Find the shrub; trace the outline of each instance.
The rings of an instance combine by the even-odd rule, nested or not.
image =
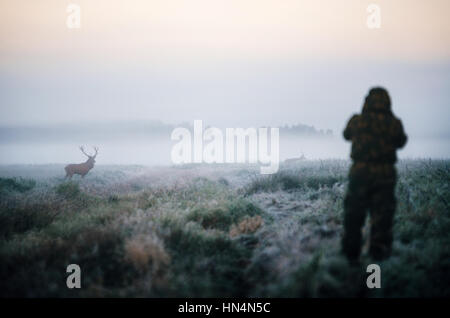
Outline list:
[[[172,257],[171,268],[171,286],[172,290],[169,295],[173,297],[209,297],[213,295],[216,297],[223,297],[232,295],[236,297],[247,295],[249,286],[248,286],[243,269],[250,260],[251,252],[236,241],[232,241],[229,237],[221,232],[210,232],[199,230],[195,227],[187,226],[172,226],[165,235],[165,241]]]
[[[327,175],[323,176],[319,175],[305,175],[303,178],[296,174],[290,174],[287,172],[280,172],[269,176],[260,177],[254,180],[244,188],[244,194],[250,195],[259,192],[274,192],[280,190],[286,191],[298,189],[309,189],[317,190],[321,187],[332,187],[335,183],[344,181],[344,177],[340,176]]]
[[[154,235],[142,235],[142,234],[128,239],[125,243],[125,259],[133,264],[136,269],[141,272],[144,272],[150,269],[154,274],[165,268],[170,263],[170,258],[164,248],[162,241]]]
[[[28,206],[29,205],[22,206],[18,206],[6,209],[0,209],[0,237],[4,238],[8,238],[12,235],[18,233],[23,233],[32,229],[37,229],[44,228],[52,222],[57,213],[52,206],[44,202],[44,203]]]
[[[68,199],[74,199],[78,197],[80,195],[81,191],[78,184],[70,181],[68,182],[59,184],[56,188],[56,193]]]
[[[211,228],[226,231],[228,231],[231,225],[240,221],[245,217],[250,217],[262,214],[262,210],[250,202],[243,199],[238,199],[230,202],[223,203],[215,207],[199,207],[191,211],[187,216],[187,221],[192,221],[200,223],[205,229]]]
[[[5,192],[16,191],[22,193],[30,190],[34,188],[36,184],[36,181],[32,179],[14,178],[0,178],[0,194],[1,192]]]
[[[288,190],[297,188],[301,187],[302,183],[300,179],[296,176],[287,174],[283,172],[281,172],[268,176],[260,177],[254,180],[245,188],[244,192],[248,195],[259,192],[273,192],[279,190]]]
[[[232,226],[229,233],[231,237],[235,237],[242,234],[249,234],[253,233],[260,228],[263,224],[263,220],[260,215],[257,215],[253,217],[247,217],[238,224],[236,225],[232,225]]]

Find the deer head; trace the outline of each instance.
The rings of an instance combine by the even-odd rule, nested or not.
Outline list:
[[[93,147],[95,151],[95,153],[94,155],[90,155],[86,153],[83,146],[80,146],[80,149],[84,155],[86,155],[88,158],[86,162],[87,163],[91,164],[93,166],[96,161],[95,160],[96,157],[98,153],[98,147]]]

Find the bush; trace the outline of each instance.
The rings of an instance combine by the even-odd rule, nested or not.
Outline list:
[[[68,199],[72,199],[76,198],[80,195],[81,191],[78,184],[73,182],[69,181],[70,182],[62,183],[56,187],[56,193]]]
[[[264,221],[262,220],[261,216],[257,215],[258,216],[251,217],[247,217],[238,224],[237,225],[233,225],[230,230],[230,235],[231,237],[235,237],[242,234],[250,234],[255,232],[256,231],[263,225]]]
[[[240,221],[246,217],[250,217],[262,214],[262,210],[253,204],[242,199],[240,200],[236,200],[224,203],[216,207],[211,208],[205,207],[199,207],[190,212],[186,217],[187,221],[193,221],[199,223],[206,229],[210,228],[224,231],[228,231],[231,225]]]
[[[14,178],[0,178],[0,194],[1,192],[5,192],[16,191],[22,193],[30,190],[34,188],[36,184],[36,181],[32,179]]]
[[[20,206],[0,210],[0,237],[4,239],[9,237],[14,234],[19,233],[23,233],[32,229],[37,229],[44,228],[52,222],[57,213],[52,206],[45,203],[37,204],[30,206]]]
[[[172,256],[171,269],[172,275],[170,296],[175,297],[209,297],[213,295],[216,297],[224,297],[232,295],[236,297],[247,295],[249,286],[246,281],[245,273],[242,269],[249,263],[251,255],[251,251],[241,245],[236,241],[232,241],[227,235],[220,232],[212,232],[200,231],[194,227],[172,226],[168,232],[164,237],[168,248]]]
[[[326,176],[316,175],[308,175],[301,177],[295,174],[290,174],[286,172],[280,172],[269,176],[260,177],[252,181],[248,186],[244,188],[244,193],[248,195],[260,192],[274,192],[280,190],[286,191],[298,189],[306,190],[308,189],[317,190],[321,187],[331,187],[336,183],[345,181],[344,177],[340,176],[324,175]]]

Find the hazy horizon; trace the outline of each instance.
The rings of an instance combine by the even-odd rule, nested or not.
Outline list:
[[[54,163],[65,164],[85,161],[86,157],[79,151],[79,146],[84,145],[89,153],[94,145],[99,147],[99,154],[97,158],[97,164],[122,164],[157,165],[172,165],[171,156],[171,149],[177,142],[170,139],[172,129],[177,126],[166,125],[161,123],[152,125],[144,120],[136,122],[110,123],[104,123],[97,125],[85,124],[57,125],[50,125],[38,127],[0,127],[0,151],[2,155],[0,159],[0,164],[47,164]],[[335,132],[331,135],[316,133],[311,135],[299,133],[293,133],[280,129],[280,161],[303,156],[307,159],[349,159],[350,149],[351,144],[343,139],[341,131]],[[444,159],[450,157],[450,140],[449,136],[441,137],[420,137],[408,135],[409,140],[405,148],[397,152],[400,159],[414,159],[423,158]],[[186,127],[193,135],[193,128],[188,122]],[[209,125],[204,122],[204,129]]]
[[[446,15],[450,10],[450,2],[445,0],[422,1],[418,0],[379,1],[353,0],[340,1],[208,0],[148,0],[117,1],[99,0],[76,0],[81,10],[81,29],[70,29],[66,26],[68,1],[46,0],[35,2],[23,0],[5,0],[0,2],[0,127],[5,136],[0,136],[1,163],[28,162],[77,161],[79,144],[98,144],[102,151],[100,162],[153,162],[154,155],[146,150],[151,140],[130,148],[137,136],[114,128],[115,124],[157,120],[174,125],[198,119],[217,127],[250,127],[291,125],[300,123],[334,131],[336,143],[327,146],[304,140],[306,157],[349,157],[349,144],[342,140],[341,133],[351,115],[360,112],[364,98],[372,86],[384,86],[391,95],[393,111],[402,121],[410,141],[399,153],[399,157],[450,158],[450,90],[450,23]],[[72,134],[60,133],[60,142],[46,141],[25,143],[8,139],[6,128],[23,127],[53,127],[73,126]],[[120,136],[121,141],[114,143],[113,137],[101,144],[96,135],[83,134],[81,128],[98,124],[106,125],[111,136]],[[368,29],[367,24],[367,6],[375,2],[381,9],[381,24],[379,29]],[[170,157],[170,134],[150,146],[166,151],[161,158]],[[291,141],[282,152],[287,156],[298,154],[302,142]],[[121,157],[121,148],[133,153],[135,158]]]

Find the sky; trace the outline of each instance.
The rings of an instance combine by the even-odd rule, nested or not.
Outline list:
[[[0,126],[103,122],[158,119],[168,123],[191,122],[196,118],[217,126],[238,127],[303,123],[322,129],[331,129],[339,134],[352,114],[359,111],[369,88],[378,85],[386,87],[391,95],[394,111],[403,121],[408,134],[418,136],[450,137],[449,116],[450,88],[450,0],[420,0],[341,0],[114,0],[0,0]],[[71,2],[81,7],[81,29],[69,29],[65,23],[69,14],[65,11]],[[372,2],[380,7],[380,29],[367,28],[368,7]]]

